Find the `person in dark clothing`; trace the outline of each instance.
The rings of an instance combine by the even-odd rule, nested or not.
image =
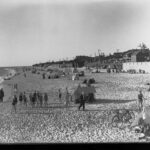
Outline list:
[[[16,113],[16,107],[18,100],[17,102],[17,97],[18,96],[14,95],[12,104],[13,108],[15,111]]]
[[[24,104],[27,108],[27,100],[26,93],[24,91],[23,98]]]
[[[0,101],[3,102],[4,94],[3,87],[0,91]]]
[[[31,106],[33,107],[32,97],[33,97],[32,93],[30,93],[29,96]]]
[[[2,102],[2,97],[1,88],[0,91],[0,102]]]
[[[35,107],[35,100],[36,102],[35,97],[33,94],[32,99],[32,107]]]
[[[46,92],[44,95],[44,103],[46,107],[48,104],[48,94]]]
[[[34,107],[37,101],[38,95],[39,94],[35,91],[33,95],[33,105]]]
[[[61,90],[60,88],[58,91],[59,101],[61,102],[62,95]]]
[[[22,91],[19,95],[19,101],[22,106],[23,97],[23,94]]]
[[[85,110],[85,96],[83,90],[80,97],[80,102],[79,109],[79,111],[82,106],[83,110]]]

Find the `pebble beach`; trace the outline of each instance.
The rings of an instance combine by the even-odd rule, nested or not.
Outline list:
[[[68,87],[69,92],[72,93],[78,85],[78,84],[83,82],[84,77],[77,81],[68,80],[67,78],[53,79],[45,79],[43,80],[40,74],[33,74],[30,72],[26,72],[26,79],[21,71],[20,73],[9,80],[5,80],[3,84],[4,88],[5,94],[4,102],[0,104],[0,142],[5,143],[73,143],[93,143],[98,142],[102,143],[113,142],[144,142],[146,141],[137,139],[142,135],[129,130],[127,123],[123,129],[116,128],[112,128],[111,124],[111,120],[113,116],[110,112],[115,109],[119,109],[124,108],[134,110],[135,115],[137,115],[137,111],[136,100],[139,87],[144,89],[144,94],[147,99],[149,98],[149,93],[147,90],[148,88],[146,84],[150,79],[149,74],[142,75],[138,74],[138,75],[112,74],[87,74],[86,78],[93,76],[97,82],[93,85],[96,89],[96,93],[95,96],[98,101],[94,104],[86,104],[86,111],[78,111],[78,104],[70,103],[70,107],[66,108],[64,105],[65,98],[63,96],[63,101],[60,103],[58,99],[58,94],[57,92],[60,87],[64,93],[66,87]],[[18,83],[19,91],[25,91],[28,93],[38,90],[42,92],[47,92],[49,96],[48,107],[38,108],[31,108],[30,103],[27,107],[17,104],[17,113],[14,112],[11,105],[12,101],[12,87],[14,83]],[[149,101],[146,101],[146,105],[149,105]]]

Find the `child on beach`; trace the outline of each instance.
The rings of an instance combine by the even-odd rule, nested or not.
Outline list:
[[[37,95],[36,91],[35,91],[32,97],[32,106],[35,107],[35,103],[37,102]]]
[[[18,96],[14,95],[12,104],[13,108],[15,111],[16,112],[17,99],[17,97]]]
[[[0,102],[3,102],[4,94],[3,87],[0,91]]]

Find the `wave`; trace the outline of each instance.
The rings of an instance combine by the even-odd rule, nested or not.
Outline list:
[[[0,76],[0,88],[2,88],[2,84],[4,81],[5,80],[11,79],[14,75],[15,77],[16,71],[14,69],[10,69],[6,68],[4,69],[7,70],[7,74],[3,75],[4,76]]]

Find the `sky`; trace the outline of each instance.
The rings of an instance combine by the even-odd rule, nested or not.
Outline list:
[[[150,1],[146,0],[70,0],[6,0],[0,0],[0,66],[21,66],[32,65],[36,63],[43,62],[61,60],[68,58],[71,59],[78,55],[82,55],[93,56],[98,53],[98,49],[107,54],[116,52],[118,48],[120,52],[135,48],[137,48],[140,43],[143,42],[150,48]]]

